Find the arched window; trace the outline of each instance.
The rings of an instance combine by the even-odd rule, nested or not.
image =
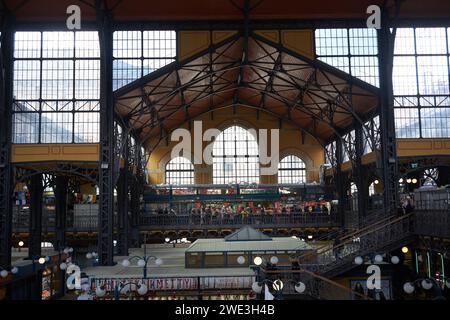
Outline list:
[[[258,145],[255,137],[242,127],[236,126],[232,126],[220,133],[213,146],[213,184],[239,183],[243,182],[248,183],[259,183],[259,166]]]
[[[294,155],[288,155],[281,160],[278,165],[278,183],[282,184],[285,183],[302,183],[306,182],[306,167],[304,162],[298,157]]]
[[[166,184],[172,184],[176,185],[185,184],[194,184],[194,167],[192,163],[186,158],[182,157],[176,157],[171,160],[166,164],[165,173],[165,180]]]

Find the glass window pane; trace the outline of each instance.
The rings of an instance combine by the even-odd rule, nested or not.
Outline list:
[[[393,87],[394,95],[417,95],[417,88],[416,67],[415,58],[413,57],[399,56],[394,57],[393,78]]]
[[[419,112],[417,108],[395,108],[394,111],[395,115],[395,119],[396,133],[397,138],[420,138],[419,116]]]
[[[221,132],[214,143],[213,150],[213,182],[216,184],[241,183],[259,183],[259,159],[257,151],[258,147],[256,140],[246,129],[238,126],[232,126]]]
[[[14,71],[13,92],[15,100],[13,107],[13,126],[15,143],[91,143],[98,142],[100,75],[100,67],[98,33],[89,31],[51,31],[47,32],[15,32]],[[75,129],[75,140],[73,138]]]
[[[446,36],[446,32],[445,28],[416,28],[416,38],[417,54],[446,54],[447,52],[446,48],[447,46]]]
[[[49,32],[43,32],[43,58],[70,58],[74,56],[74,32],[71,31],[67,32],[58,32],[53,31]]]
[[[15,32],[14,51],[14,58],[41,58],[41,32]]]
[[[418,68],[419,90],[419,94],[449,94],[449,71],[447,57],[443,56],[420,56],[417,58]]]
[[[42,113],[41,122],[41,143],[72,143],[73,124],[72,113],[68,112],[46,112]]]
[[[13,94],[15,99],[22,100],[36,100],[40,98],[40,60],[24,60],[22,61],[14,61],[14,73]]]
[[[192,163],[187,158],[183,157],[177,157],[172,159],[166,164],[165,173],[165,183],[168,184],[178,185],[185,184],[194,184],[194,167]]]

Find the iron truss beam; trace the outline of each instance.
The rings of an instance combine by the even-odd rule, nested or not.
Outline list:
[[[350,101],[353,95],[347,85],[345,90],[338,89],[338,84],[333,82],[327,73],[341,78],[340,82],[349,81],[367,90],[367,94],[356,94],[374,96],[378,94],[378,89],[335,69],[316,61],[312,61],[300,56],[293,56],[305,62],[293,66],[292,62],[284,69],[282,59],[284,48],[275,46],[270,41],[259,39],[254,40],[265,53],[264,57],[253,60],[242,59],[246,55],[236,56],[234,60],[219,63],[219,58],[241,38],[237,36],[228,40],[220,46],[211,47],[206,51],[199,54],[183,64],[174,63],[166,68],[137,81],[127,88],[115,93],[119,104],[122,99],[138,99],[137,103],[132,107],[128,118],[150,115],[149,120],[132,125],[151,131],[143,138],[142,143],[147,144],[148,140],[155,137],[153,129],[158,126],[164,128],[160,135],[160,142],[171,133],[164,125],[167,120],[172,120],[174,114],[181,110],[186,110],[195,103],[207,99],[211,101],[212,97],[228,97],[240,89],[254,90],[260,99],[258,110],[265,107],[264,100],[269,96],[286,106],[288,117],[295,108],[311,118],[310,127],[307,131],[314,137],[314,130],[318,123],[325,123],[334,133],[335,137],[341,139],[343,130],[333,118],[340,113],[354,118],[364,126],[364,119],[356,113]],[[241,76],[243,68],[249,68],[259,77],[255,81],[260,84],[264,83],[265,91],[252,82],[246,82]],[[179,73],[189,71],[194,73],[189,80],[182,84],[179,80],[175,83],[166,84],[166,79],[173,75],[180,79]],[[290,68],[311,70],[310,76],[306,79],[301,79],[285,70]],[[214,61],[208,61],[201,63],[192,63],[198,59],[208,53],[211,58],[211,52],[215,52],[215,69],[211,67]],[[127,95],[127,92],[140,87],[145,87],[145,95]],[[236,71],[239,75],[238,80],[239,86],[231,79],[224,76]],[[274,60],[273,68],[267,67],[267,63],[261,62],[263,58],[270,57]],[[297,90],[298,94],[295,98],[288,97],[285,92]],[[183,103],[179,104],[170,103],[177,95]],[[208,112],[214,111],[218,107],[223,107],[225,103],[218,106],[209,106]],[[275,51],[269,52],[261,43],[274,47]],[[193,119],[190,115],[180,122],[178,126]],[[317,83],[317,73],[321,74],[321,80],[325,79],[325,83]],[[187,101],[186,91],[196,94]],[[277,79],[277,91],[273,87],[273,83]],[[236,101],[231,99],[229,105],[235,105]],[[196,117],[206,112],[202,112],[195,115]],[[216,52],[221,47],[221,52]],[[305,97],[309,98],[307,103]]]
[[[84,180],[89,181],[96,184],[98,180],[98,168],[96,167],[97,163],[90,164],[85,162],[84,163],[72,162],[35,162],[31,167],[29,163],[16,163],[14,169],[14,174],[15,182],[26,182],[34,175],[39,174],[43,174],[59,176],[70,176],[72,181],[75,177]]]
[[[99,177],[98,185],[100,190],[98,232],[98,252],[100,265],[109,266],[114,264],[113,260],[114,202],[114,123],[112,73],[113,57],[112,59],[113,43],[112,24],[111,12],[109,12],[105,1],[100,0],[96,0],[96,9],[100,48],[101,54],[100,79],[100,150]]]
[[[385,6],[382,11],[382,28],[378,30],[379,65],[380,85],[380,104],[379,104],[381,143],[381,160],[377,165],[382,176],[384,190],[383,194],[384,198],[384,206],[386,215],[396,214],[398,203],[398,167],[396,149],[396,144],[393,101],[393,88],[392,77],[394,52],[395,28],[392,34],[389,27],[389,9]],[[396,0],[397,10],[399,4]]]

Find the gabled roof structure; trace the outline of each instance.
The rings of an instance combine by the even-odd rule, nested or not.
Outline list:
[[[326,141],[335,135],[343,132],[355,121],[360,121],[377,108],[379,89],[317,60],[312,59],[290,50],[251,31],[248,37],[239,33],[219,43],[211,45],[205,50],[183,61],[176,61],[115,91],[115,110],[140,136],[150,150],[169,135],[171,131],[204,114],[237,105],[268,113],[287,123],[297,126],[321,141]]]
[[[270,241],[273,239],[261,232],[249,226],[245,226],[240,229],[229,235],[224,238],[225,241]]]

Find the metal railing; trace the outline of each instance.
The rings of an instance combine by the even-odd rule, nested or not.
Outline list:
[[[238,215],[222,216],[206,215],[204,216],[196,215],[154,214],[140,216],[140,222],[141,227],[152,228],[156,229],[160,227],[183,228],[189,227],[196,228],[211,228],[229,226],[234,226],[249,225],[260,228],[265,227],[324,227],[339,226],[337,217],[333,214],[311,212],[309,213],[275,214],[271,215],[251,214],[247,216]]]
[[[339,224],[337,217],[333,212],[329,214],[325,212],[310,212],[306,213],[274,214],[227,215],[223,216],[217,215],[211,215],[183,214],[179,215],[171,214],[146,214],[144,213],[140,216],[139,225],[141,229],[150,230],[156,230],[160,228],[167,229],[167,227],[178,229],[211,229],[223,227],[238,227],[246,225],[250,225],[259,228],[271,228],[275,227],[280,228],[305,227],[337,227]],[[97,230],[98,222],[98,218],[96,214],[88,215],[74,215],[69,213],[67,221],[67,231],[72,232],[89,232]],[[13,232],[28,232],[29,226],[29,210],[16,208],[13,215]],[[44,208],[42,215],[42,233],[55,232],[55,211]],[[113,217],[117,220],[117,214]]]
[[[351,269],[356,256],[372,255],[378,252],[383,253],[391,249],[400,243],[404,243],[413,235],[414,229],[413,213],[399,217],[393,217],[382,223],[378,223],[370,227],[363,228],[360,232],[354,232],[351,238],[335,246],[322,247],[315,250],[314,254],[308,253],[298,257],[301,269],[327,276],[332,276]]]

